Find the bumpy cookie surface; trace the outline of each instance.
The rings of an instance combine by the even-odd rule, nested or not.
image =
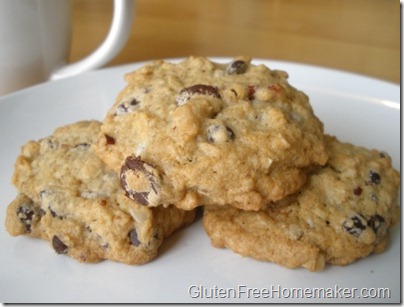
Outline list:
[[[242,209],[257,210],[270,201],[276,201],[298,190],[306,180],[307,171],[311,166],[325,163],[328,158],[323,141],[323,125],[314,114],[306,95],[287,84],[287,73],[270,69],[262,65],[252,65],[247,59],[239,59],[227,64],[214,63],[205,58],[191,57],[177,64],[161,61],[153,62],[126,76],[127,86],[119,95],[116,102],[103,121],[101,134],[94,148],[97,155],[116,171],[120,172],[121,182],[129,197],[144,205],[153,206],[174,204],[179,208],[190,209],[199,205],[228,204]]]
[[[192,222],[195,213],[191,211],[187,212],[172,206],[167,208],[148,208],[138,204],[126,197],[120,186],[117,174],[108,168],[91,150],[91,145],[97,137],[100,129],[100,123],[95,121],[83,121],[57,129],[52,135],[37,142],[31,141],[24,145],[21,154],[16,161],[13,181],[21,193],[7,208],[6,229],[12,235],[25,235],[49,240],[57,253],[66,254],[82,262],[94,262],[106,259],[132,264],[143,264],[155,258],[162,241],[176,229]]]
[[[229,207],[204,207],[204,227],[215,247],[227,247],[240,254],[261,260],[274,262],[290,268],[302,266],[312,271],[322,270],[326,264],[346,265],[373,252],[382,252],[386,248],[389,228],[396,224],[399,218],[399,208],[396,203],[399,185],[399,173],[392,168],[390,158],[384,153],[355,146],[345,143],[341,143],[332,137],[326,137],[330,153],[330,159],[325,166],[314,171],[301,191],[278,202],[258,212],[244,211]]]

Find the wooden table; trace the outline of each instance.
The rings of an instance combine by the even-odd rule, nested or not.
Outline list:
[[[253,57],[296,62],[334,68],[366,75],[396,83],[400,83],[400,2],[395,0],[199,0],[136,0],[135,17],[129,41],[119,55],[106,66],[112,66],[134,62],[160,58],[181,57],[192,55],[217,56],[226,56],[247,55]],[[70,60],[75,61],[87,55],[103,41],[109,28],[112,14],[112,1],[102,0],[73,0],[73,24],[72,43]]]

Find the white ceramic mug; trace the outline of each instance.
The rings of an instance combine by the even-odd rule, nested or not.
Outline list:
[[[85,58],[75,63],[67,64],[70,49],[71,17],[70,0],[0,0],[0,96],[4,95],[25,87],[49,80],[53,80],[75,75],[93,69],[101,67],[113,58],[123,47],[127,40],[131,30],[134,8],[134,0],[114,0],[114,11],[111,25],[108,35],[101,45],[95,51]]]

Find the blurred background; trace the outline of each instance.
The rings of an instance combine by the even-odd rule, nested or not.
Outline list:
[[[396,0],[200,0],[136,0],[134,21],[130,38],[124,49],[106,66],[111,66],[161,58],[184,57],[191,55],[216,56],[228,56],[247,55],[252,57],[303,63],[348,71],[396,83],[400,83],[400,2]],[[72,0],[73,28],[70,61],[77,61],[92,52],[104,39],[111,23],[113,2],[104,0]]]

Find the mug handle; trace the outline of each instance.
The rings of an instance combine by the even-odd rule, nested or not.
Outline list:
[[[127,41],[128,38],[131,31],[131,27],[134,13],[134,0],[114,0],[114,10],[111,27],[106,38],[100,46],[92,53],[83,59],[77,62],[63,66],[53,72],[48,80],[56,80],[79,74],[89,70],[95,69],[101,67],[117,55],[117,54],[123,47]]]

